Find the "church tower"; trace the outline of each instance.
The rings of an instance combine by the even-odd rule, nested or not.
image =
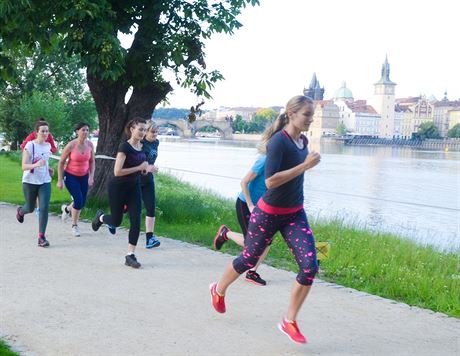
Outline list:
[[[381,70],[381,77],[379,81],[374,84],[375,89],[374,96],[371,101],[374,108],[381,116],[379,128],[379,137],[384,138],[393,138],[395,127],[395,89],[396,83],[392,82],[389,77],[390,73],[390,67],[387,56]]]
[[[308,89],[304,88],[303,92],[305,96],[307,96],[314,100],[323,100],[323,97],[325,89],[320,87],[320,84],[316,77],[316,73],[313,73],[313,76],[310,85]]]

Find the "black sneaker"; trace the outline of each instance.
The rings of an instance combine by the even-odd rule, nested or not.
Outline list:
[[[102,209],[99,209],[96,213],[96,215],[92,222],[92,227],[93,231],[98,231],[98,230],[103,223],[100,220],[100,218],[104,213]]]
[[[260,277],[260,275],[256,272],[251,270],[247,272],[245,280],[253,283],[260,286],[264,286],[266,285],[266,281]]]
[[[21,214],[21,207],[18,207],[16,213],[16,218],[19,223],[23,223],[24,221],[24,216],[25,215]]]
[[[230,230],[231,231],[226,225],[221,225],[214,239],[214,249],[216,250],[220,250],[225,242],[228,240],[227,234]]]
[[[48,241],[45,237],[40,237],[38,240],[38,246],[41,247],[49,247],[50,245]]]
[[[109,231],[112,235],[115,235],[116,233],[116,227],[112,225],[107,225],[107,227]]]
[[[130,254],[125,256],[125,265],[128,266],[132,267],[137,269],[137,268],[141,267],[141,265],[137,260],[134,254]]]

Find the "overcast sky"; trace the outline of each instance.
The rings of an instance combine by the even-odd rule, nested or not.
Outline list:
[[[380,70],[387,54],[390,65],[390,79],[396,83],[396,97],[416,96],[423,94],[441,99],[446,91],[450,100],[460,99],[460,43],[459,12],[456,0],[420,0],[416,2],[400,0],[318,0],[261,0],[261,6],[245,8],[239,19],[243,26],[232,36],[217,35],[206,44],[206,60],[208,68],[219,69],[226,79],[218,83],[212,93],[214,100],[206,100],[205,109],[211,109],[220,106],[283,106],[290,97],[302,93],[304,86],[308,87],[314,71],[325,90],[325,99],[330,99],[344,80],[356,99],[368,99],[373,93],[374,85],[380,78]],[[189,107],[197,102],[197,98],[178,88],[169,98],[171,107]]]

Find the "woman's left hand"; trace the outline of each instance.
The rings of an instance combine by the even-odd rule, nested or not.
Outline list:
[[[52,177],[54,176],[54,169],[50,167],[48,170],[49,170],[49,174],[51,178]]]
[[[93,186],[94,182],[94,177],[89,176],[91,177],[88,178],[88,184],[89,186]]]

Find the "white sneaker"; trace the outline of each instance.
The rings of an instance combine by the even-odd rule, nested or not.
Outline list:
[[[78,225],[73,225],[72,228],[72,232],[73,236],[77,237],[81,236],[80,231]]]
[[[64,222],[66,221],[69,216],[70,218],[70,213],[66,212],[66,209],[67,205],[63,204],[62,206],[61,204],[61,212],[62,212],[61,216],[61,220]]]

